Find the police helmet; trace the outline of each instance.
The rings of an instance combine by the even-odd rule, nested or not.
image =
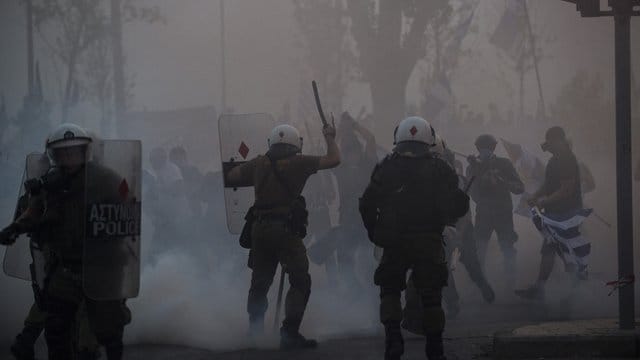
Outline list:
[[[282,124],[277,126],[272,130],[270,135],[268,141],[269,148],[282,144],[288,145],[296,149],[297,153],[298,152],[302,151],[303,139],[300,135],[299,131],[294,127],[286,124]]]
[[[49,158],[53,164],[60,165],[61,157],[68,150],[77,149],[83,154],[79,157],[71,158],[74,160],[64,160],[65,166],[78,165],[87,161],[90,155],[89,146],[93,140],[88,131],[77,125],[69,123],[60,124],[47,138],[46,143],[46,151]]]
[[[435,146],[436,136],[435,131],[429,123],[423,118],[416,116],[411,116],[402,120],[396,129],[394,136],[394,143],[397,144],[410,141],[426,144],[430,146]]]

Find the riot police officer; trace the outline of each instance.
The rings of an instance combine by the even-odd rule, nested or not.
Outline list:
[[[499,245],[504,257],[504,269],[508,282],[513,282],[516,269],[516,250],[514,246],[518,236],[514,229],[513,218],[513,207],[511,194],[518,195],[524,193],[524,185],[509,159],[498,157],[494,154],[498,141],[491,135],[485,134],[480,136],[475,140],[475,145],[478,151],[478,156],[472,156],[468,157],[469,165],[466,172],[467,178],[474,181],[470,189],[470,194],[476,205],[475,229],[474,233],[478,246],[478,255],[480,262],[484,265],[488,243],[493,232],[496,232]]]
[[[375,273],[374,281],[380,288],[381,303],[380,308],[381,321],[385,328],[385,360],[400,359],[405,350],[400,325],[402,319],[401,294],[406,287],[406,274],[411,269],[411,278],[421,298],[423,306],[423,326],[426,337],[426,354],[428,359],[444,359],[442,336],[446,318],[442,307],[442,289],[447,283],[448,272],[442,235],[445,225],[453,223],[468,211],[469,199],[458,187],[458,177],[452,168],[443,160],[432,155],[429,150],[435,144],[435,132],[425,119],[417,117],[410,117],[403,120],[396,129],[394,150],[374,170],[369,184],[360,200],[360,212],[371,241],[384,249],[382,259]]]
[[[83,280],[88,270],[101,265],[96,263],[84,267],[83,254],[86,250],[85,235],[86,178],[100,179],[100,184],[92,184],[91,188],[108,192],[110,198],[119,198],[123,196],[122,180],[115,172],[100,165],[88,162],[92,139],[84,129],[74,124],[62,124],[47,138],[46,145],[47,153],[54,166],[50,169],[45,178],[28,181],[32,189],[28,207],[23,214],[0,234],[0,243],[11,244],[19,233],[34,233],[46,246],[47,253],[45,266],[46,272],[44,280],[39,289],[43,309],[46,313],[45,326],[49,360],[67,360],[73,358],[72,337],[73,327],[79,307],[85,306],[90,328],[98,341],[105,349],[108,360],[122,360],[124,326],[130,322],[130,314],[123,299],[107,300],[88,298]],[[110,254],[102,253],[103,258],[108,259]]]
[[[308,348],[317,346],[316,340],[306,339],[299,331],[311,290],[311,279],[308,269],[309,265],[305,246],[302,240],[306,234],[307,217],[306,204],[300,195],[308,178],[319,170],[336,167],[340,162],[340,153],[335,141],[336,130],[333,126],[325,126],[323,132],[327,146],[327,153],[323,156],[311,156],[301,155],[302,140],[297,129],[289,125],[279,125],[273,129],[268,141],[269,149],[266,155],[257,157],[231,170],[225,180],[226,184],[240,183],[251,184],[255,187],[255,201],[251,213],[253,218],[251,228],[251,247],[249,265],[252,270],[252,276],[247,305],[250,321],[250,331],[253,336],[258,336],[264,331],[264,315],[268,306],[267,295],[279,262],[288,275],[290,285],[285,302],[285,317],[280,330],[281,338],[280,349]]]

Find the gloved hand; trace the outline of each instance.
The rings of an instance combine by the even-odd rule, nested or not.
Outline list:
[[[17,225],[14,223],[0,231],[0,245],[11,245],[16,242],[17,237],[19,234],[17,230]]]

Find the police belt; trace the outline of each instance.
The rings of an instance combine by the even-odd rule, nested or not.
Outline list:
[[[275,207],[267,206],[262,206],[255,209],[255,217],[258,222],[282,222],[286,223],[290,221],[291,217],[291,212],[290,207],[286,206],[273,206]]]

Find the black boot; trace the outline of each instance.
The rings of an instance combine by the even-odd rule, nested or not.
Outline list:
[[[280,350],[306,349],[317,348],[317,341],[312,339],[307,339],[296,330],[291,329],[287,329],[283,326],[280,330],[281,339],[280,342]]]
[[[99,350],[90,350],[85,348],[85,349],[80,350],[78,353],[78,359],[81,360],[95,360],[100,359],[101,355],[101,354]]]
[[[121,360],[123,356],[123,345],[122,341],[118,341],[105,345],[105,349],[107,360]]]
[[[399,324],[394,324],[392,325],[385,325],[385,360],[400,360],[400,359],[404,352],[404,343],[401,331]]]
[[[35,360],[34,347],[35,343],[42,332],[42,328],[30,326],[25,326],[21,333],[17,335],[15,340],[10,349],[12,355],[18,360]]]
[[[443,343],[442,334],[426,334],[426,344],[425,349],[426,355],[428,360],[446,360],[446,357],[444,355]]]

